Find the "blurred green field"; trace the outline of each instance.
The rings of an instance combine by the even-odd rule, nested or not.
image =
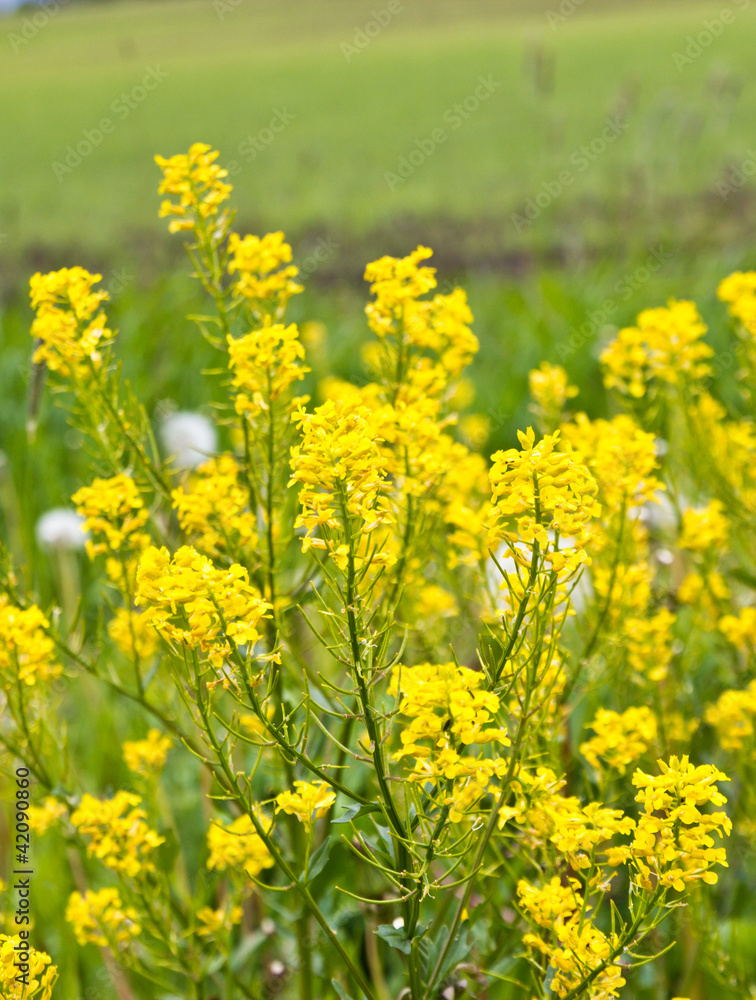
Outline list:
[[[212,143],[233,164],[241,221],[252,226],[283,228],[305,248],[319,234],[340,245],[327,270],[352,274],[361,264],[349,252],[381,238],[387,251],[404,249],[408,241],[443,235],[449,263],[502,267],[535,249],[562,257],[624,249],[666,235],[688,248],[746,240],[754,226],[753,192],[739,187],[724,201],[716,186],[753,155],[756,96],[752,74],[756,12],[749,0],[731,0],[729,24],[722,23],[723,4],[690,0],[564,3],[575,12],[559,16],[557,0],[404,0],[393,16],[376,0],[193,0],[148,4],[136,2],[58,7],[48,23],[24,30],[25,13],[0,21],[0,115],[3,137],[0,159],[0,227],[4,263],[81,254],[94,263],[154,260],[166,239],[155,227],[155,152],[172,153],[199,139]],[[547,200],[565,169],[574,177],[532,223],[518,229],[511,219],[542,191]],[[721,34],[683,65],[689,36],[703,32],[707,21]],[[603,134],[608,119],[621,129],[601,152],[579,153]],[[390,18],[374,38],[355,36],[376,21],[371,10]],[[494,87],[472,112],[473,97],[481,75]],[[433,148],[432,134],[441,127],[447,138]],[[412,175],[398,177],[403,158]],[[140,89],[150,70],[152,90]]]

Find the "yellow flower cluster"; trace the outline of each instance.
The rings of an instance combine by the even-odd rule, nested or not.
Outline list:
[[[721,837],[730,833],[733,824],[724,812],[704,813],[700,808],[708,803],[718,807],[728,801],[716,786],[716,782],[729,780],[726,775],[709,765],[693,766],[686,755],[680,758],[672,756],[668,764],[659,759],[660,775],[651,776],[638,769],[633,776],[633,784],[640,789],[635,799],[645,807],[638,821],[630,851],[639,873],[641,887],[651,892],[658,884],[682,891],[687,883],[703,879],[707,884],[717,883],[718,875],[711,869],[715,865],[727,866],[725,848],[715,848],[712,832]]]
[[[31,329],[31,335],[38,342],[33,357],[34,364],[44,363],[51,371],[57,371],[63,376],[80,380],[90,375],[90,367],[99,368],[101,361],[100,348],[113,334],[106,326],[106,318],[99,305],[109,297],[105,290],[94,291],[92,286],[101,280],[101,274],[92,274],[80,267],[66,268],[43,275],[38,273],[31,278],[30,287],[31,304],[36,313]]]
[[[235,399],[236,412],[254,417],[269,410],[276,400],[282,397],[294,382],[302,379],[309,369],[302,364],[305,354],[296,325],[273,324],[266,322],[263,327],[240,338],[228,337],[229,357],[229,367],[232,372],[232,384],[239,391]]]
[[[229,197],[232,187],[224,181],[229,172],[216,164],[219,153],[206,144],[194,143],[187,154],[178,154],[168,158],[157,155],[155,161],[163,173],[163,179],[158,190],[159,194],[166,194],[176,197],[179,201],[163,200],[160,209],[160,217],[172,216],[168,230],[175,232],[194,229],[199,220],[208,220],[218,212],[219,206]]]
[[[739,321],[747,332],[752,336],[756,336],[756,270],[747,272],[736,272],[729,276],[720,283],[717,292],[719,298],[728,304],[730,314]]]
[[[751,518],[756,514],[756,424],[751,420],[727,420],[727,410],[708,393],[703,392],[689,410],[690,421],[696,441],[696,447],[703,447],[705,454],[716,472],[716,477],[707,477],[715,486],[727,505],[728,513]]]
[[[65,913],[65,920],[72,925],[77,941],[80,945],[93,944],[105,947],[124,945],[142,933],[137,911],[132,907],[125,907],[117,890],[113,888],[107,888],[97,891],[87,890],[84,894],[72,892]]]
[[[404,258],[385,256],[367,265],[364,277],[370,284],[370,292],[376,299],[365,308],[370,327],[379,338],[392,334],[396,335],[396,324],[403,322],[405,307],[436,287],[435,269],[419,264],[432,256],[432,249],[420,246],[416,250]]]
[[[485,791],[494,776],[501,776],[506,769],[506,762],[500,758],[494,759],[462,753],[464,747],[493,743],[503,747],[511,744],[506,731],[492,724],[500,706],[499,697],[485,689],[485,674],[452,663],[422,664],[413,667],[397,666],[392,673],[389,694],[400,696],[398,711],[411,722],[401,732],[402,748],[394,753],[395,758],[414,757],[414,769],[409,776],[409,780],[423,783],[430,780],[455,782],[454,790],[445,799],[446,804],[451,805],[450,820],[458,823]]]
[[[296,816],[308,831],[312,829],[313,820],[323,818],[336,799],[336,794],[325,782],[310,783],[302,781],[294,781],[294,791],[285,791],[276,797],[276,811],[282,811],[286,814]]]
[[[724,513],[724,504],[718,500],[712,500],[707,506],[701,509],[688,509],[683,513],[681,534],[678,543],[679,547],[701,554],[726,547],[729,539],[729,523]]]
[[[756,647],[756,607],[748,606],[741,609],[737,615],[724,615],[719,621],[718,628],[729,642],[741,650],[745,650]]]
[[[233,926],[239,924],[242,918],[242,909],[237,904],[213,910],[209,905],[197,910],[196,917],[197,927],[195,932],[201,936],[211,938],[215,940],[228,933]]]
[[[141,660],[149,659],[156,651],[158,644],[158,635],[145,619],[144,615],[126,608],[117,608],[108,626],[108,633],[116,646],[130,659],[136,657]]]
[[[159,773],[165,765],[167,753],[173,745],[173,741],[155,729],[150,729],[146,739],[137,741],[125,741],[123,745],[123,758],[129,770],[135,773],[150,777]]]
[[[609,865],[622,863],[627,859],[623,853],[618,860],[615,855],[627,848],[611,846],[611,841],[617,835],[625,835],[633,831],[634,821],[620,810],[607,808],[595,801],[584,806],[577,797],[564,795],[565,779],[558,779],[551,768],[539,767],[534,774],[523,768],[519,770],[513,782],[515,802],[501,810],[498,827],[507,835],[525,843],[531,850],[543,852],[547,857],[552,855],[554,848],[562,854],[576,873],[589,870],[599,855],[606,857]]]
[[[711,368],[707,361],[713,354],[712,349],[701,340],[707,330],[693,302],[671,300],[667,306],[645,310],[638,317],[636,326],[620,330],[617,338],[602,353],[601,360],[606,370],[604,381],[607,388],[614,388],[634,398],[644,397],[651,381],[656,380],[669,385],[678,385],[683,379],[698,380],[710,374]]]
[[[144,607],[144,618],[167,640],[189,649],[202,649],[216,667],[220,667],[231,654],[231,644],[254,646],[260,637],[257,627],[271,607],[250,584],[247,570],[236,563],[225,569],[216,568],[209,559],[188,546],[182,546],[172,557],[166,548],[149,547],[143,554],[137,572],[136,605]]]
[[[595,768],[600,769],[604,766],[615,770],[621,775],[625,774],[628,766],[636,762],[655,744],[658,728],[656,716],[648,707],[632,707],[621,713],[602,708],[598,710],[594,719],[588,726],[597,735],[580,745],[580,752]]]
[[[84,528],[94,536],[87,540],[87,551],[91,559],[102,552],[117,557],[129,552],[138,552],[149,544],[149,536],[142,530],[150,517],[136,482],[128,475],[122,473],[109,478],[96,478],[90,486],[80,488],[72,497],[78,513],[85,518]]]
[[[97,858],[108,868],[133,879],[144,872],[154,871],[154,864],[149,855],[165,840],[145,823],[145,811],[139,808],[142,798],[132,793],[120,791],[112,799],[100,800],[86,793],[82,798],[80,804],[71,817],[71,822],[82,837],[88,838],[87,850],[89,855]]]
[[[33,832],[40,836],[56,825],[59,820],[66,815],[67,809],[63,803],[51,796],[46,796],[39,806],[29,805],[28,816],[29,825]]]
[[[295,418],[302,429],[302,442],[291,449],[291,484],[302,483],[299,500],[302,509],[295,522],[295,528],[306,528],[306,534],[302,541],[303,552],[312,547],[328,552],[340,568],[346,568],[351,543],[356,552],[357,535],[368,535],[379,526],[392,523],[393,517],[388,501],[383,494],[386,488],[386,463],[380,448],[380,423],[374,411],[351,400],[338,401],[329,400],[310,414],[301,409]],[[386,551],[376,551],[370,555],[374,564],[382,564],[394,557]],[[317,528],[322,534],[312,535]]]
[[[602,606],[607,603],[610,609],[608,619],[616,642],[625,652],[635,680],[661,681],[665,678],[672,658],[672,629],[676,619],[666,606],[653,610],[651,586],[654,571],[644,559],[636,563],[620,564],[614,574],[605,566],[596,567],[593,573],[593,586]]]
[[[21,942],[21,937],[0,934],[0,996],[5,1000],[51,1000],[53,987],[57,977],[57,967],[51,964],[51,957],[45,953],[28,946],[29,958],[28,984],[19,982],[18,952],[17,947]],[[23,942],[25,946],[29,943]]]
[[[299,272],[297,267],[290,264],[292,257],[291,247],[286,243],[282,232],[268,233],[261,238],[253,235],[239,236],[235,232],[230,235],[228,243],[229,258],[228,273],[238,275],[234,285],[235,293],[257,307],[265,303],[273,303],[282,312],[291,296],[303,290],[302,286],[294,280]]]
[[[532,549],[537,543],[555,570],[570,573],[587,558],[584,548],[590,539],[590,521],[602,512],[596,500],[598,485],[579,455],[568,442],[560,450],[559,432],[546,436],[536,444],[534,431],[530,427],[526,433],[518,432],[521,448],[497,452],[493,455],[490,476],[496,519],[491,531],[491,544],[505,541],[513,558],[522,566],[530,563],[529,552],[523,553],[522,548]],[[560,542],[568,547],[560,549]]]
[[[273,867],[274,861],[264,842],[256,832],[249,816],[244,814],[226,826],[214,823],[208,831],[207,838],[209,853],[207,864],[209,869],[223,871],[230,869],[246,872],[250,877],[256,877],[264,869]],[[270,829],[271,821],[260,815],[260,821],[266,832]]]
[[[54,643],[47,633],[50,624],[36,604],[22,609],[11,604],[5,596],[0,595],[0,682],[6,689],[20,682],[29,687],[60,676],[62,669],[54,657]]]
[[[213,557],[243,549],[254,551],[258,543],[257,525],[254,513],[250,509],[250,493],[243,483],[241,467],[233,456],[224,454],[201,465],[193,473],[189,482],[171,492],[173,505],[182,529],[199,551]]]
[[[754,724],[756,717],[756,680],[753,680],[745,690],[728,690],[722,693],[715,704],[708,706],[704,714],[705,721],[716,729],[721,748],[730,751],[737,751],[751,741],[755,731]]]
[[[570,384],[567,373],[561,365],[553,365],[544,361],[537,368],[530,371],[528,379],[529,385],[529,391],[534,404],[533,410],[539,418],[550,427],[557,424],[562,413],[569,400],[575,398],[579,392],[577,387]]]
[[[625,984],[621,966],[610,961],[619,941],[616,935],[606,935],[590,921],[591,906],[583,906],[579,882],[568,877],[566,885],[562,885],[560,877],[555,876],[541,889],[522,880],[517,884],[517,892],[521,909],[530,920],[544,930],[546,934],[525,933],[522,943],[546,956],[554,973],[550,983],[552,995],[563,997],[579,986],[597,970],[581,995],[593,1000],[608,1000],[618,996],[619,989]],[[547,935],[556,940],[550,941],[544,939]]]
[[[576,416],[573,422],[562,425],[562,435],[583,457],[599,488],[598,495],[606,518],[614,512],[654,500],[656,492],[665,488],[653,473],[658,467],[654,435],[645,431],[628,415],[619,415],[608,421],[601,419],[592,421],[582,412]]]
[[[437,294],[431,299],[420,298],[436,287],[435,269],[418,265],[432,255],[432,251],[421,246],[404,258],[385,256],[367,266],[364,276],[375,299],[366,306],[368,323],[387,353],[384,360],[387,370],[383,373],[388,384],[393,387],[394,398],[412,399],[417,395],[440,396],[451,378],[458,378],[478,350],[478,341],[469,327],[473,319],[464,290],[458,288],[447,294]],[[432,351],[437,361],[421,353],[427,350]]]

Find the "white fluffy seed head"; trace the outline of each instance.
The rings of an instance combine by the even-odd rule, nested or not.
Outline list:
[[[66,551],[74,551],[84,547],[87,535],[83,527],[84,520],[75,510],[67,508],[54,508],[43,514],[38,520],[35,527],[36,538],[41,548]]]
[[[181,470],[193,469],[207,461],[214,455],[217,449],[217,436],[215,427],[211,421],[201,413],[188,411],[179,411],[165,418],[159,428],[161,443],[168,458],[172,459],[174,467]]]

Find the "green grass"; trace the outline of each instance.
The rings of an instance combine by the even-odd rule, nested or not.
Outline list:
[[[731,6],[735,19],[698,59],[678,70],[672,54],[685,51],[686,38],[721,13],[722,4],[676,0],[660,4],[587,2],[564,22],[550,28],[545,12],[557,3],[478,0],[404,0],[403,8],[369,45],[348,61],[341,49],[383,4],[377,0],[285,0],[281,3],[244,0],[219,12],[210,0],[189,2],[100,4],[65,7],[15,53],[24,15],[1,22],[9,41],[0,48],[0,113],[5,137],[0,165],[0,228],[4,261],[84,255],[93,262],[154,259],[167,239],[155,226],[157,171],[151,156],[181,150],[197,139],[209,141],[239,168],[234,180],[242,220],[260,227],[285,228],[306,252],[315,235],[325,234],[340,245],[329,268],[350,273],[355,239],[380,235],[388,244],[443,233],[450,261],[501,264],[523,252],[558,250],[563,254],[612,249],[670,234],[684,246],[745,239],[753,229],[753,200],[718,198],[715,187],[730,167],[747,159],[756,104],[751,68],[756,36],[756,8]],[[510,218],[568,168],[575,178],[534,223],[519,233]],[[448,138],[392,192],[385,177],[440,126]],[[106,117],[115,129],[69,173],[55,175],[53,167]],[[622,135],[583,171],[573,158],[580,148],[601,135],[607,117],[627,123]],[[456,104],[474,93],[480,75],[493,78],[497,89],[457,129],[443,117]],[[277,108],[295,117],[250,161],[243,143],[267,127]],[[149,66],[168,75],[127,114],[119,96],[139,86]]]

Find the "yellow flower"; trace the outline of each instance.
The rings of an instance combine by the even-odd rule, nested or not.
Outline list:
[[[438,664],[425,663],[413,667],[397,666],[393,670],[388,694],[400,695],[399,713],[409,719],[409,723],[401,732],[402,748],[394,753],[395,760],[413,756],[415,764],[407,780],[423,784],[430,779],[454,782],[453,791],[443,799],[450,808],[449,819],[458,823],[486,791],[493,777],[503,775],[507,763],[502,759],[461,753],[463,747],[491,743],[508,747],[510,741],[505,730],[490,723],[500,707],[499,696],[485,690],[485,674],[452,663]]]
[[[292,256],[291,247],[286,243],[282,232],[274,232],[261,237],[250,235],[241,238],[235,232],[230,235],[228,243],[230,258],[228,269],[230,274],[238,274],[234,287],[236,294],[247,300],[249,304],[258,307],[264,303],[273,303],[277,309],[282,312],[291,296],[304,290],[294,279],[298,273],[298,268],[290,264]]]
[[[147,622],[144,615],[126,608],[117,608],[113,618],[108,624],[108,633],[116,646],[128,657],[132,660],[135,655],[140,659],[149,659],[156,651],[158,644],[158,636],[154,629]]]
[[[470,414],[461,418],[459,422],[459,430],[461,435],[464,440],[471,448],[478,449],[482,448],[490,436],[491,428],[491,423],[490,418],[482,414]]]
[[[380,449],[380,427],[376,413],[355,402],[329,400],[310,414],[301,409],[295,417],[303,432],[301,444],[291,448],[291,484],[302,483],[299,500],[302,509],[295,522],[295,527],[307,529],[302,544],[303,552],[312,547],[327,551],[342,569],[346,567],[351,540],[354,553],[359,534],[367,535],[379,527],[393,523],[393,515],[385,495],[387,474],[386,461]],[[374,564],[383,564],[391,558],[390,553],[378,549],[370,555]]]
[[[250,584],[247,570],[236,563],[225,569],[216,568],[209,559],[188,546],[182,546],[172,558],[167,549],[151,547],[142,555],[137,572],[136,604],[144,607],[144,618],[167,640],[188,648],[196,648],[206,652],[214,665],[219,668],[231,653],[231,642],[237,647],[245,645],[254,646],[260,637],[257,627],[270,610],[270,606]]]
[[[178,154],[168,158],[157,155],[155,160],[164,175],[158,189],[158,194],[168,194],[178,198],[176,202],[166,199],[161,203],[160,217],[173,216],[169,226],[170,232],[195,229],[199,220],[210,221],[218,212],[220,205],[229,197],[232,187],[223,180],[229,173],[216,164],[219,153],[204,143],[194,143],[186,154]]]
[[[302,781],[294,781],[294,791],[287,791],[280,794],[276,797],[276,810],[295,816],[301,821],[307,830],[311,829],[313,820],[321,818],[325,815],[336,799],[336,794],[325,782],[310,783]]]
[[[50,624],[36,605],[31,605],[24,609],[13,606],[4,595],[0,595],[0,683],[7,689],[19,681],[26,686],[31,687],[57,677],[62,673],[62,667],[54,660],[54,643],[47,633]]]
[[[728,641],[739,649],[745,650],[756,645],[756,607],[749,606],[741,609],[738,615],[725,615],[719,621],[718,625],[719,629]]]
[[[196,920],[197,924],[196,931],[198,935],[214,939],[229,932],[233,926],[240,923],[242,918],[242,908],[237,905],[232,905],[213,910],[210,906],[201,907],[196,913]]]
[[[739,751],[745,742],[750,741],[755,733],[754,725],[756,718],[756,680],[753,680],[745,690],[730,690],[723,692],[715,704],[708,706],[704,715],[705,721],[716,729],[720,744],[724,750]]]
[[[576,397],[580,391],[576,386],[570,385],[567,373],[561,365],[552,365],[544,360],[537,369],[530,370],[528,378],[529,384],[529,391],[534,403],[533,410],[547,425],[552,426],[556,424],[568,401]]]
[[[84,795],[78,808],[71,816],[71,822],[81,836],[88,838],[87,853],[99,859],[105,866],[130,878],[134,878],[145,872],[155,871],[150,855],[165,840],[147,825],[144,810],[138,808],[141,801],[139,796],[120,790],[112,799],[100,800],[88,794]]]
[[[739,320],[747,332],[752,335],[756,335],[756,270],[747,272],[736,272],[724,279],[720,284],[717,290],[718,297],[729,305],[730,315]]]
[[[701,509],[688,509],[683,514],[681,535],[678,543],[680,548],[685,549],[701,554],[709,552],[713,548],[725,548],[729,539],[729,523],[724,514],[724,504],[718,500],[712,500],[707,506]]]
[[[597,712],[593,721],[587,726],[597,734],[580,746],[580,751],[593,766],[600,769],[603,762],[607,767],[615,769],[619,774],[625,774],[627,766],[638,760],[655,742],[657,735],[657,721],[653,712],[647,707],[631,707],[621,714],[601,708]]]
[[[83,946],[89,943],[104,947],[125,944],[140,935],[141,929],[137,912],[131,907],[125,907],[117,890],[113,888],[106,888],[95,892],[90,890],[83,894],[74,891],[70,896],[64,917],[73,927],[77,942]]]
[[[17,978],[19,974],[17,946],[22,942],[18,935],[11,936],[0,933],[0,994],[4,1000],[51,1000],[53,987],[57,977],[57,967],[51,964],[50,956],[29,946],[29,966],[28,985],[20,983]]]
[[[604,964],[610,957],[617,942],[617,935],[605,936],[590,920],[591,906],[583,903],[579,881],[569,877],[563,886],[560,876],[555,876],[541,889],[522,880],[517,884],[517,892],[521,908],[528,919],[542,930],[542,934],[527,933],[523,937],[524,945],[548,957],[550,969],[554,973],[549,985],[554,996],[564,996],[583,982],[593,970],[601,970],[586,988],[584,995],[592,1000],[608,1000],[617,996],[620,988],[624,983],[620,965]]]
[[[101,363],[100,347],[112,337],[112,331],[106,328],[106,317],[99,309],[101,303],[109,297],[105,290],[94,291],[92,286],[101,280],[101,274],[91,274],[81,267],[66,268],[43,275],[37,272],[30,281],[31,305],[37,312],[30,331],[37,343],[33,358],[34,364],[45,363],[50,370],[59,371],[61,375],[84,379],[91,375],[90,367],[99,368]]]
[[[33,832],[40,836],[44,834],[55,825],[68,811],[63,803],[51,796],[47,796],[40,806],[30,805],[28,813],[29,825]]]
[[[618,415],[609,421],[601,419],[592,421],[583,413],[579,413],[572,422],[562,426],[562,436],[582,455],[599,488],[598,496],[606,517],[622,508],[629,509],[655,499],[656,492],[665,488],[653,474],[658,467],[654,435],[645,431],[628,415]]]
[[[239,869],[254,878],[264,869],[273,867],[274,861],[264,842],[256,832],[249,816],[243,815],[226,826],[214,823],[208,831],[207,838],[209,853],[207,864],[208,868],[222,871],[229,869]],[[271,821],[260,815],[260,821],[266,832],[270,829]]]
[[[147,776],[152,776],[160,772],[164,766],[168,750],[173,746],[173,741],[155,729],[150,729],[146,739],[139,741],[126,741],[123,745],[123,758],[129,770],[136,773]]]
[[[521,565],[529,568],[532,550],[536,543],[555,569],[571,572],[587,559],[584,549],[591,536],[590,521],[601,513],[601,507],[596,501],[597,485],[579,453],[574,452],[569,442],[559,451],[559,432],[546,436],[536,444],[534,431],[530,427],[526,433],[518,432],[521,448],[496,452],[492,457],[490,476],[496,519],[492,527],[490,542],[492,546],[499,540],[507,543],[510,555]]]
[[[129,551],[139,551],[149,544],[149,536],[142,530],[149,518],[138,486],[130,476],[122,473],[108,479],[96,478],[90,486],[81,488],[71,497],[78,513],[85,518],[84,529],[94,536],[86,544],[88,553],[91,559],[102,552],[120,556]]]
[[[693,302],[670,300],[667,306],[645,310],[638,316],[637,326],[620,330],[616,339],[602,352],[601,361],[605,369],[604,381],[607,388],[616,388],[622,393],[635,398],[641,398],[654,380],[674,386],[684,379],[697,380],[711,374],[711,367],[706,361],[714,355],[712,349],[700,340],[707,330]]]
[[[521,907],[533,921],[541,927],[550,928],[557,919],[569,919],[582,905],[582,897],[580,893],[580,882],[573,878],[566,878],[566,884],[562,884],[561,876],[555,876],[542,888],[538,888],[521,879],[517,885],[517,893]]]
[[[711,867],[715,865],[727,865],[725,848],[715,848],[712,833],[722,836],[729,835],[733,824],[724,812],[704,813],[700,807],[709,804],[720,806],[726,803],[726,799],[716,786],[716,782],[730,780],[711,765],[693,766],[687,756],[680,758],[672,756],[668,764],[659,759],[660,775],[651,776],[638,769],[633,776],[633,784],[640,788],[635,800],[643,805],[644,811],[638,822],[631,848],[633,861],[638,871],[640,886],[651,892],[656,882],[681,892],[687,883],[699,880],[712,884],[717,882],[718,877]]]
[[[196,469],[188,482],[171,492],[173,505],[182,529],[192,540],[197,549],[209,556],[223,555],[242,547],[253,552],[259,543],[255,515],[251,510],[249,490],[244,487],[240,465],[232,455],[222,455],[203,464]]]
[[[236,411],[241,415],[246,413],[253,417],[268,411],[273,403],[284,395],[294,382],[302,379],[309,369],[301,363],[305,356],[296,325],[285,326],[266,322],[262,328],[237,339],[228,336],[229,354],[229,367],[232,372],[232,383],[239,391],[235,400]]]
[[[394,390],[395,398],[411,399],[420,394],[439,396],[447,386],[450,378],[458,378],[478,350],[478,341],[469,327],[473,319],[464,290],[458,288],[447,294],[437,294],[431,299],[420,298],[436,287],[435,270],[419,264],[433,254],[428,248],[420,247],[403,259],[385,256],[367,265],[365,276],[375,300],[365,307],[369,325],[381,342],[383,353],[376,355],[372,366]],[[426,355],[425,351],[433,352],[435,359]]]

